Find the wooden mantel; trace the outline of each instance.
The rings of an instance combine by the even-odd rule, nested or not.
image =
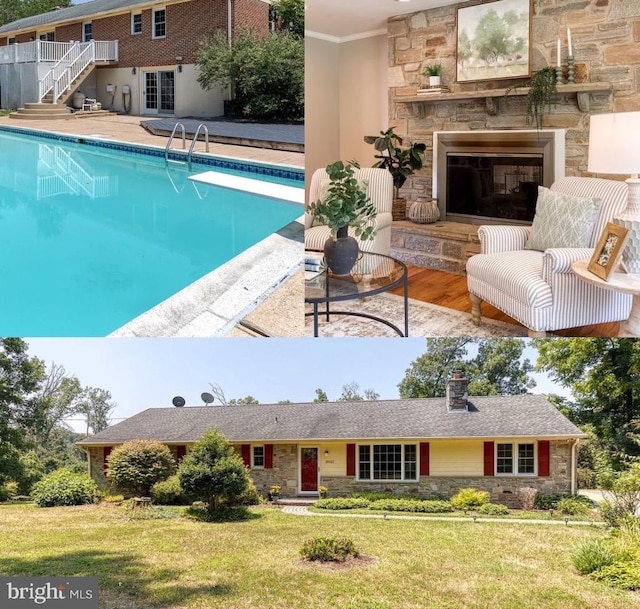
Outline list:
[[[467,102],[484,98],[487,114],[494,115],[498,114],[499,98],[507,96],[526,96],[529,91],[529,87],[514,87],[509,89],[505,88],[488,90],[407,96],[398,96],[393,100],[397,103],[411,104],[413,109],[422,117],[424,116],[424,104],[431,104],[445,102]],[[557,85],[556,89],[558,94],[576,94],[578,107],[581,112],[589,112],[591,94],[602,93],[609,93],[613,90],[611,83],[582,83],[580,84],[567,84]]]

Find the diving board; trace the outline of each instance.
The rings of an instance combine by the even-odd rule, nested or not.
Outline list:
[[[191,180],[220,187],[247,192],[260,195],[266,197],[304,205],[304,188],[300,188],[227,174],[220,173],[213,171],[208,171],[188,177]]]

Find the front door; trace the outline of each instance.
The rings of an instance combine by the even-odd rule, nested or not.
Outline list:
[[[301,448],[301,492],[318,492],[318,448]]]
[[[160,71],[158,72],[145,72],[143,96],[144,94],[144,111],[148,114],[174,114],[175,110],[175,71]]]

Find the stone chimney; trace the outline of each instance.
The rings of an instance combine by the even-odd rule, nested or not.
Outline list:
[[[463,378],[459,372],[454,372],[452,378],[448,380],[446,391],[446,403],[448,411],[453,412],[468,411],[468,401],[467,403],[468,394],[467,390],[469,379]]]

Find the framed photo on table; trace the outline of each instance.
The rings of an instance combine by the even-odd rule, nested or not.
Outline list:
[[[457,9],[456,70],[457,82],[467,82],[530,77],[531,73],[531,30],[532,0],[498,0],[491,2]]]
[[[593,255],[588,265],[588,270],[605,281],[607,281],[610,275],[616,268],[619,262],[628,238],[628,230],[625,228],[616,224],[608,223],[598,242]]]

